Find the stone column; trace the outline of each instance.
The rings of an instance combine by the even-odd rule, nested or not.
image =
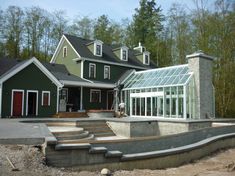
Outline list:
[[[202,119],[211,118],[215,116],[214,111],[214,96],[213,92],[212,75],[212,71],[213,57],[209,56],[205,54],[201,51],[199,51],[185,57],[188,59],[188,66],[190,71],[193,72],[194,76],[195,85],[196,99],[196,116],[200,119]]]

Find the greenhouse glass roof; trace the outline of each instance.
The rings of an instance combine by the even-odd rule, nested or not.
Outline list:
[[[123,86],[124,84],[124,89],[133,89],[148,88],[159,87],[178,86],[183,85],[187,84],[187,83],[192,76],[192,72],[189,72],[189,69],[187,63],[186,65],[182,65],[169,67],[154,69],[144,71],[140,71],[132,73],[127,79],[122,82]]]

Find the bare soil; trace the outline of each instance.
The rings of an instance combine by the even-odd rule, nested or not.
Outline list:
[[[83,171],[81,172],[71,170],[73,169],[57,168],[49,167],[44,164],[44,159],[43,155],[38,148],[32,146],[20,145],[0,145],[0,176],[57,176],[95,176],[100,175],[100,171],[94,172]],[[122,170],[113,172],[112,175],[115,176],[235,176],[235,149],[228,149],[230,150],[221,151],[213,155],[186,165],[176,168],[170,168],[163,170],[150,170],[146,169],[144,170],[140,170],[136,169],[132,171],[126,171]],[[19,171],[12,171],[12,168],[6,158],[7,156]]]

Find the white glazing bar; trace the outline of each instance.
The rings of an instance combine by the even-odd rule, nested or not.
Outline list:
[[[179,100],[178,96],[179,98],[178,86],[176,87],[177,91],[176,89],[177,96],[176,105],[176,117],[179,118],[179,103],[178,105],[179,101]]]
[[[147,116],[147,97],[145,97],[144,101],[145,99],[145,116]]]
[[[183,108],[184,112],[183,110],[184,115],[184,119],[187,119],[187,103],[186,105],[187,101],[186,97],[187,98],[186,86],[183,86],[184,91],[183,92],[184,97],[183,100]]]
[[[165,119],[166,115],[166,111],[165,107],[166,99],[165,92],[165,88],[163,88],[163,116]]]
[[[133,98],[130,98],[130,116],[133,116],[132,111],[133,108],[132,103]]]
[[[170,86],[170,96],[169,94],[170,98],[170,107],[169,105],[170,109],[170,118],[172,115],[172,91],[171,93],[172,90]]]

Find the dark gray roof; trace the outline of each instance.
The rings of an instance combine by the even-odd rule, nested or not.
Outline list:
[[[3,77],[10,72],[17,68],[21,65],[27,61],[28,60],[23,60],[15,59],[4,57],[5,58],[0,58],[0,78]]]
[[[74,81],[83,82],[89,82],[75,75],[71,74],[70,74],[65,65],[59,64],[54,64],[48,63],[44,62],[46,63],[42,63],[58,80]]]
[[[77,76],[70,74],[66,67],[64,65],[58,64],[52,64],[44,62],[42,64],[59,80],[74,81],[85,82],[89,82]],[[4,76],[17,68],[26,62],[28,60],[23,60],[8,58],[0,58],[0,78],[4,77]]]
[[[107,45],[108,44],[103,44],[103,48],[102,57],[100,57],[93,55],[93,53],[88,49],[87,44],[94,42],[93,40],[89,40],[74,36],[66,34],[64,34],[65,36],[73,46],[74,48],[79,54],[82,57],[95,59],[105,61],[117,63],[121,63],[127,65],[142,67],[147,68],[156,68],[156,67],[155,63],[151,61],[150,64],[151,65],[146,65],[141,62],[135,57],[136,51],[131,49],[128,50],[128,61],[123,61],[118,58],[113,52],[114,51],[112,50],[117,48],[117,46]]]

